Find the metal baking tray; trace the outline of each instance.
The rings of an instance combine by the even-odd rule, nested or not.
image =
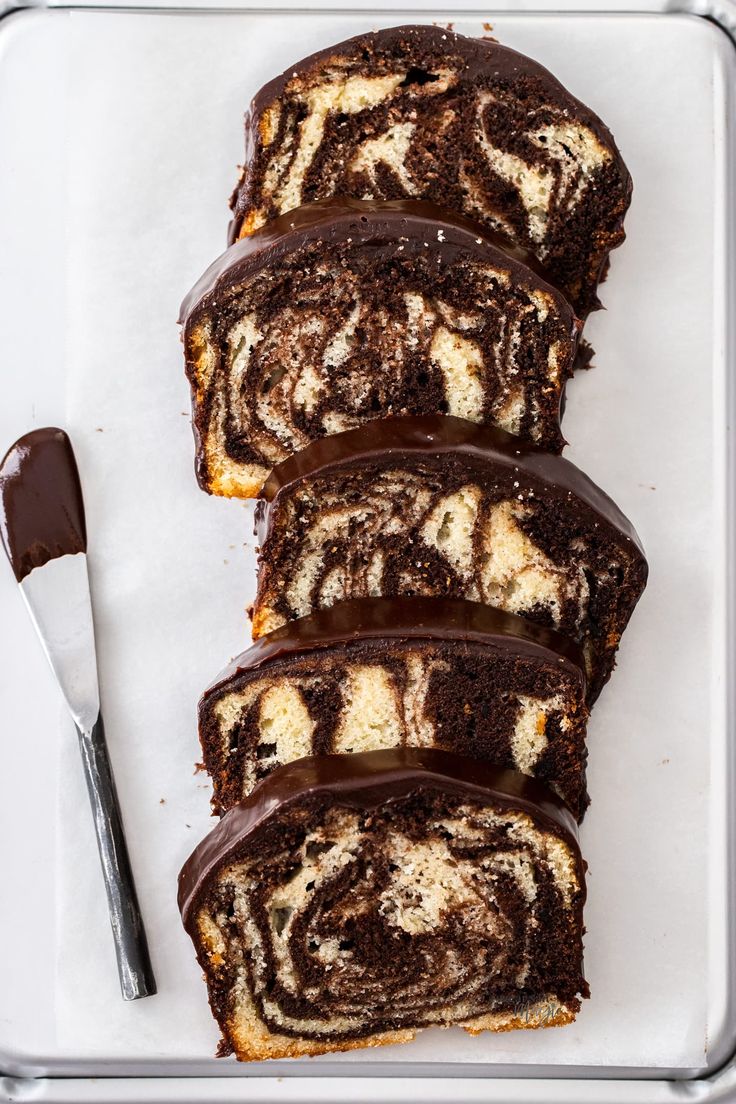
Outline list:
[[[70,733],[9,572],[0,572],[0,710],[4,740],[0,778],[0,1100],[83,1101],[345,1100],[658,1102],[736,1099],[736,1014],[734,1008],[734,592],[734,140],[736,4],[610,3],[586,13],[583,2],[454,11],[422,5],[378,12],[368,3],[310,11],[305,7],[104,6],[23,7],[0,18],[0,449],[32,426],[61,422],[71,429],[80,458],[91,530],[90,560],[107,728],[160,989],[157,997],[126,1007],[118,998],[101,883]],[[199,690],[245,639],[244,607],[253,591],[248,506],[206,499],[193,485],[186,391],[174,322],[179,298],[225,242],[226,201],[242,151],[241,112],[255,88],[296,58],[362,29],[411,21],[438,21],[477,35],[490,23],[499,39],[540,59],[610,124],[635,178],[627,241],[615,255],[603,296],[607,309],[591,318],[587,333],[597,350],[596,367],[571,384],[565,426],[571,457],[614,496],[640,529],[650,560],[651,582],[625,638],[618,669],[596,708],[590,727],[590,807],[581,838],[590,867],[586,965],[593,992],[575,1026],[470,1039],[458,1031],[427,1031],[411,1046],[299,1061],[244,1066],[211,1058],[216,1038],[196,965],[178,923],[173,894],[178,865],[208,826],[207,784],[191,770],[197,755],[194,707]]]

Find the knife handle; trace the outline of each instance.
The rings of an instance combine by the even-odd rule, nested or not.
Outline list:
[[[156,993],[156,986],[133,878],[124,832],[118,799],[105,739],[103,721],[100,713],[90,733],[78,729],[79,741],[88,793],[92,809],[110,916],[122,996],[126,1000],[135,1000]]]

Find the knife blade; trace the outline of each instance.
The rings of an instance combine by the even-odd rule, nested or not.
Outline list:
[[[105,738],[100,703],[92,607],[87,564],[84,507],[76,462],[69,437],[60,429],[47,428],[28,433],[13,444],[0,465],[0,537],[46,655],[76,726],[84,773],[93,816],[108,905],[122,996],[126,1000],[135,1000],[157,992],[128,852],[120,809]]]

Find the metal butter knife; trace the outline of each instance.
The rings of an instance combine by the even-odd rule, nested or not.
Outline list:
[[[115,785],[107,749],[100,706],[92,611],[87,567],[85,514],[78,472],[70,440],[61,429],[49,428],[29,432],[11,447],[0,466],[0,536],[43,647],[77,728],[86,782],[92,809],[110,916],[122,996],[131,1001],[157,992],[134,884]]]

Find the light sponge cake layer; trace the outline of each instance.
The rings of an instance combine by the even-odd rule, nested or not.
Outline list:
[[[232,239],[245,236],[275,217],[312,201],[341,195],[361,199],[427,199],[501,233],[534,253],[572,300],[581,316],[597,305],[596,288],[611,249],[623,241],[623,221],[631,196],[631,179],[608,129],[592,111],[572,96],[547,70],[531,59],[488,39],[469,38],[435,26],[406,26],[364,34],[304,59],[259,91],[246,118],[246,158],[242,179],[233,197]]]
[[[517,770],[552,786],[580,819],[588,802],[585,785],[587,711],[582,656],[576,646],[552,631],[478,603],[436,598],[391,599],[368,598],[339,603],[261,638],[232,662],[203,695],[199,708],[199,729],[204,761],[214,785],[213,810],[220,814],[247,795],[258,781],[283,764],[308,755],[359,752],[399,746],[437,747]]]
[[[445,413],[499,426],[552,451],[561,451],[560,408],[566,382],[573,370],[579,326],[568,300],[525,262],[537,263],[495,236],[427,203],[404,201],[380,203],[340,199],[310,204],[281,217],[229,249],[204,275],[182,306],[183,337],[198,446],[197,471],[201,487],[215,494],[255,496],[273,465],[317,439],[386,415]]]
[[[549,791],[521,775],[439,751],[395,748],[389,751],[307,758],[279,768],[227,814],[191,856],[180,875],[179,905],[207,982],[211,1007],[223,1034],[220,1054],[233,1053],[241,1060],[292,1057],[407,1041],[422,1027],[459,1025],[471,1032],[568,1024],[589,991],[582,974],[584,869],[571,813]]]
[[[570,462],[537,450],[504,433],[449,417],[389,419],[317,442],[277,467],[267,481],[256,514],[261,553],[259,580],[253,615],[253,631],[256,638],[290,621],[353,597],[447,596],[481,602],[556,629],[580,644],[585,657],[589,702],[594,700],[613,668],[618,642],[646,583],[647,565],[634,529],[612,500]]]

